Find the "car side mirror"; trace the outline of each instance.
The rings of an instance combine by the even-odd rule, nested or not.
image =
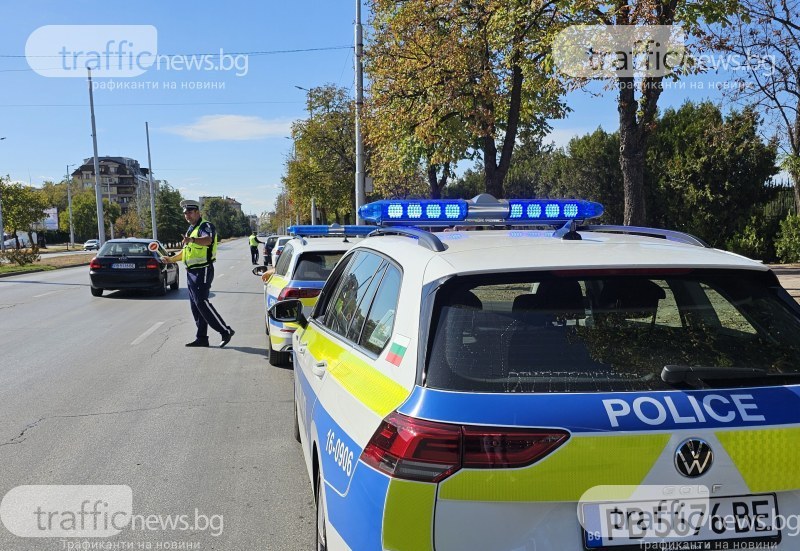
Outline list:
[[[308,321],[303,313],[303,305],[301,301],[297,299],[291,299],[278,302],[268,309],[268,314],[270,319],[277,322],[284,323],[298,323],[302,328],[306,328]]]
[[[268,267],[263,265],[259,265],[261,266],[257,266],[252,269],[252,273],[255,275],[260,276],[267,271],[268,271]]]

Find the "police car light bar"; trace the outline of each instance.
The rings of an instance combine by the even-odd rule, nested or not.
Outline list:
[[[322,225],[298,225],[290,226],[287,231],[291,235],[303,237],[323,237],[327,236],[334,237],[358,237],[365,236],[376,230],[371,226],[343,225],[334,224],[330,226]]]
[[[382,200],[364,205],[359,210],[359,215],[366,221],[381,225],[403,225],[442,226],[472,224],[534,225],[560,225],[573,221],[582,221],[602,216],[604,209],[601,204],[584,200],[564,199],[520,199],[498,200],[487,194],[482,194],[469,201],[463,200]]]

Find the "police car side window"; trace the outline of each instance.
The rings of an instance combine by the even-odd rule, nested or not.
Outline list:
[[[391,337],[400,290],[401,275],[398,269],[390,265],[387,269],[372,303],[359,340],[359,344],[368,350],[376,354],[380,354]]]
[[[359,302],[350,322],[346,337],[349,340],[357,343],[374,297],[376,291],[381,281],[386,269],[387,263],[384,262],[375,275]]]
[[[363,251],[359,251],[351,263],[349,269],[343,273],[336,292],[332,297],[327,307],[324,324],[332,331],[346,338],[348,327],[358,305],[383,262],[382,258],[374,254]]]
[[[284,276],[287,274],[288,268],[291,262],[293,254],[293,249],[291,245],[287,244],[284,249],[276,265],[275,274],[279,276]]]

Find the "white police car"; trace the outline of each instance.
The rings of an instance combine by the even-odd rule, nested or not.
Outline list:
[[[278,301],[289,299],[299,299],[304,306],[306,313],[310,313],[327,278],[343,254],[355,244],[353,238],[366,235],[375,229],[365,226],[315,225],[300,225],[291,227],[287,230],[293,236],[282,246],[283,250],[275,267],[275,272],[264,287],[265,317],[269,356],[269,362],[276,366],[288,365],[291,351],[291,336],[297,328],[297,324],[277,322],[266,317],[266,310]],[[258,267],[253,269],[253,273],[261,274],[266,268]]]
[[[500,200],[482,195],[471,201],[383,201],[362,206],[361,216],[382,226],[343,256],[327,281],[312,314],[306,319],[297,300],[273,305],[270,316],[304,327],[294,333],[296,429],[316,495],[318,548],[366,550],[511,550],[800,548],[800,309],[765,265],[706,246],[690,235],[656,229],[584,225],[603,210],[598,204],[572,200]],[[500,229],[433,233],[406,226],[412,222],[420,226],[481,225]]]

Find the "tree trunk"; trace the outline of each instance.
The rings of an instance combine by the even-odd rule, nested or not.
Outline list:
[[[485,184],[486,192],[499,199],[504,197],[504,180],[510,166],[517,134],[520,114],[523,74],[519,65],[515,64],[512,68],[512,83],[510,94],[509,111],[507,115],[507,126],[503,141],[500,162],[497,161],[497,149],[495,141],[495,130],[493,127],[483,138],[483,144],[485,175]]]
[[[442,173],[441,177],[438,177],[438,173],[439,165],[429,164],[427,172],[428,182],[430,190],[430,195],[431,199],[441,199],[441,193],[447,182],[449,173],[449,162],[446,162],[442,167]]]
[[[645,150],[642,129],[637,117],[638,104],[635,99],[634,78],[619,78],[619,87],[618,109],[620,125],[620,155],[619,159],[623,178],[624,202],[624,213],[623,224],[628,225],[642,226],[646,224],[646,213],[644,187],[644,156]]]

